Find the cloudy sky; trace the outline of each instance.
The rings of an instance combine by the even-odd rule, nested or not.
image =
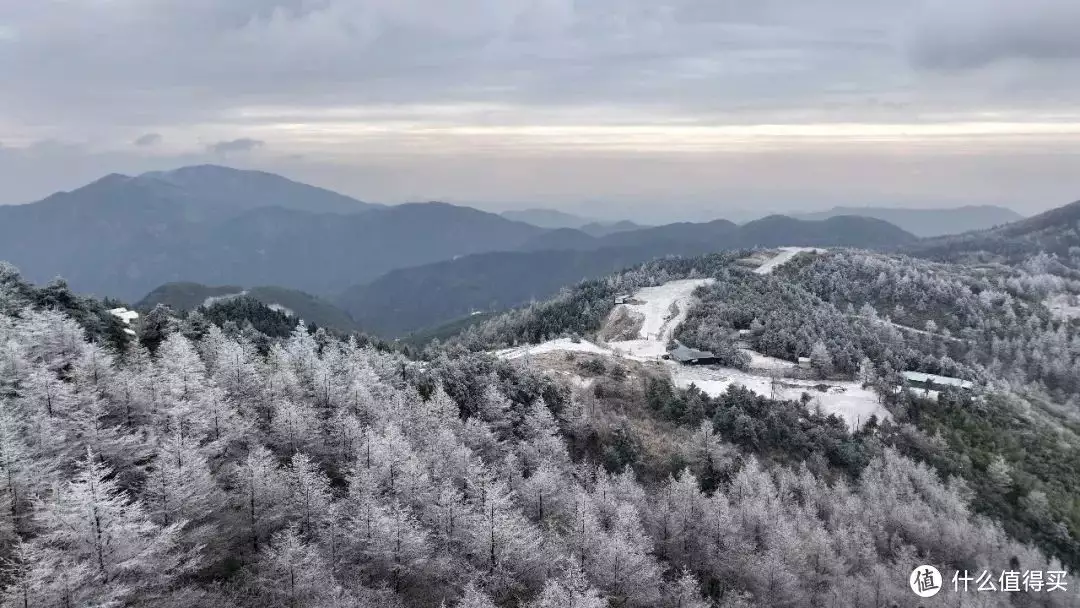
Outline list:
[[[130,0],[0,0],[0,203],[26,202],[112,172],[131,173],[208,162],[270,170],[372,201],[448,200],[494,209],[546,206],[642,219],[701,219],[757,210],[819,209],[835,204],[925,206],[994,203],[1029,213],[1080,199],[1080,3],[1074,0]]]

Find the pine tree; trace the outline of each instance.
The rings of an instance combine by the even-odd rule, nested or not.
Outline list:
[[[88,452],[73,480],[59,488],[50,499],[42,503],[35,517],[42,533],[31,543],[44,555],[53,550],[60,552],[57,558],[32,566],[25,576],[37,581],[51,581],[52,588],[44,590],[46,595],[71,597],[76,594],[95,598],[95,602],[103,602],[114,596],[137,596],[144,602],[165,592],[170,582],[193,566],[195,556],[183,553],[176,547],[181,523],[163,527],[152,522],[141,505],[118,487],[111,470],[98,463],[95,455]],[[40,572],[47,567],[50,572]]]
[[[41,489],[41,480],[47,473],[45,467],[32,457],[31,450],[26,444],[22,434],[22,425],[11,408],[0,405],[0,491],[3,502],[0,506],[3,524],[0,528],[9,533],[17,533],[21,530],[23,517],[28,507]]]
[[[284,518],[289,489],[284,475],[277,467],[272,452],[261,446],[255,444],[250,450],[246,457],[237,467],[233,474],[233,478],[238,490],[234,495],[239,511],[244,514],[242,518],[248,531],[247,535],[253,550],[258,550],[262,540],[267,538],[270,534]]]
[[[327,565],[317,549],[303,540],[303,535],[295,528],[289,528],[275,535],[270,545],[262,551],[256,570],[258,574],[257,589],[263,593],[271,606],[294,608],[315,608],[327,605],[342,594],[340,587],[333,578]]]
[[[147,476],[146,503],[159,523],[166,526],[178,522],[199,523],[208,517],[224,503],[219,489],[211,474],[206,459],[196,443],[176,430],[162,441]]]
[[[292,456],[286,478],[290,494],[290,512],[298,522],[298,531],[307,535],[315,534],[327,516],[331,501],[331,494],[329,480],[309,457],[299,451]]]
[[[456,604],[456,608],[497,608],[491,598],[481,591],[474,582],[470,582],[465,587],[462,598],[458,604]]]
[[[538,598],[531,604],[529,608],[606,608],[609,602],[590,586],[584,573],[579,567],[571,567],[564,575],[557,579],[550,579],[544,586]]]

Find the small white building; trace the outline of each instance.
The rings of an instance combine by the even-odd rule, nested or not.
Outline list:
[[[798,357],[798,365],[800,368],[809,369],[812,367],[811,360],[809,357]]]
[[[614,298],[614,304],[619,305],[626,304],[632,297],[628,295],[616,295]]]

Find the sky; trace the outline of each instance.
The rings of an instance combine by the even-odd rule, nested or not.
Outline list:
[[[110,172],[130,174],[207,162],[272,171],[373,202],[444,200],[493,210],[545,206],[609,218],[701,220],[758,212],[821,209],[835,205],[924,207],[998,203],[1029,214],[1080,199],[1080,1],[1070,0],[415,0],[0,0],[0,204],[30,202],[55,191],[72,189]]]

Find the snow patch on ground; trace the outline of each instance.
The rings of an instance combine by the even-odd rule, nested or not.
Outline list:
[[[812,410],[819,406],[825,415],[836,414],[845,420],[852,429],[858,428],[874,414],[881,420],[890,418],[890,414],[879,402],[877,394],[872,390],[863,388],[858,382],[819,381],[778,378],[774,398],[786,400],[800,400],[804,392],[812,397],[808,407]],[[762,396],[768,397],[773,395],[771,378],[734,369],[694,366],[684,366],[668,363],[674,383],[680,388],[686,388],[693,384],[703,392],[714,397],[725,393],[731,385],[738,384]],[[818,387],[826,388],[823,393]]]
[[[743,348],[739,350],[750,357],[750,367],[757,369],[782,370],[788,370],[796,368],[798,365],[792,362],[762,354],[752,350]]]
[[[690,279],[669,282],[659,286],[642,288],[632,298],[640,304],[623,304],[633,313],[641,314],[644,319],[638,338],[645,340],[653,340],[666,344],[676,328],[685,319],[691,304],[693,291],[700,286],[711,283],[715,279]],[[677,314],[672,315],[673,304],[678,308]]]
[[[940,395],[940,392],[936,390],[913,387],[905,387],[901,386],[894,389],[895,394],[906,390],[913,395],[922,398],[931,399],[929,400],[937,401]]]
[[[563,338],[539,344],[500,350],[493,354],[505,359],[518,359],[523,357],[561,351],[590,353],[643,362],[659,362],[670,374],[675,385],[683,389],[693,384],[710,396],[722,395],[732,384],[739,384],[762,396],[773,396],[772,379],[768,376],[727,368],[683,365],[661,358],[666,352],[666,345],[677,326],[684,320],[692,302],[692,292],[699,286],[709,283],[713,279],[696,279],[670,282],[664,285],[641,289],[633,298],[641,304],[622,305],[645,317],[639,339],[597,344],[584,340],[577,342]],[[816,381],[778,378],[775,394],[776,399],[799,400],[805,392],[811,394],[810,409],[819,408],[826,414],[835,414],[843,418],[853,430],[875,415],[881,420],[891,417],[880,404],[877,394],[855,382]],[[753,368],[782,371],[796,367],[793,363],[745,349]],[[785,248],[785,252],[794,250],[783,262],[808,248]],[[584,379],[570,379],[576,385],[581,387]],[[672,304],[678,307],[677,314],[671,315]]]
[[[287,315],[293,316],[297,316],[294,311],[282,305],[275,303],[267,305],[269,309],[276,311],[281,312]]]
[[[1063,320],[1068,320],[1076,318],[1080,318],[1080,297],[1072,294],[1059,294],[1049,298],[1044,302],[1047,307],[1055,318]]]
[[[779,249],[779,253],[758,267],[754,272],[761,275],[770,274],[778,267],[786,263],[802,252],[808,252],[823,253],[827,250],[817,248],[801,247],[784,247]]]
[[[247,295],[248,291],[244,290],[238,293],[219,295],[221,296],[210,296],[205,299],[202,304],[203,307],[209,307],[219,302],[223,302],[228,300]]]
[[[610,350],[592,343],[586,340],[575,342],[568,338],[561,338],[536,345],[528,345],[500,350],[493,353],[498,357],[506,359],[516,359],[531,355],[537,355],[560,351],[571,352],[581,352],[608,355],[613,354]]]
[[[613,342],[608,343],[608,346],[614,355],[637,361],[652,361],[659,360],[666,352],[666,342],[651,340],[637,339],[639,340],[632,340]]]

